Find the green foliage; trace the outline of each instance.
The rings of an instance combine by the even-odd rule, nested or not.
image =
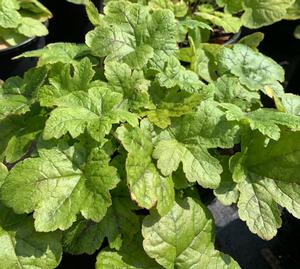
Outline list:
[[[143,223],[142,232],[145,239],[143,243],[144,248],[147,254],[154,259],[165,268],[179,268],[183,269],[200,268],[217,268],[232,269],[239,268],[238,264],[230,257],[219,252],[214,249],[212,233],[214,228],[210,215],[201,203],[189,197],[183,200],[179,200],[175,202],[172,208],[167,215],[161,217],[157,214],[152,214],[144,219]]]
[[[127,5],[125,1],[113,1],[104,8],[104,16],[102,24],[97,27],[86,35],[86,42],[95,55],[102,57],[106,56],[105,62],[114,61],[119,61],[127,64],[134,69],[141,69],[147,65],[153,68],[159,68],[169,56],[175,53],[176,48],[175,31],[176,27],[174,15],[170,10],[157,10],[152,13],[144,6],[136,4]]]
[[[267,142],[265,137],[256,133],[252,134],[252,138],[247,134],[242,145],[242,151],[234,156],[231,161],[231,168],[233,172],[233,178],[238,184],[238,188],[240,193],[238,201],[239,214],[240,218],[246,221],[249,228],[252,232],[256,233],[261,237],[268,240],[276,236],[277,228],[281,226],[280,212],[277,204],[288,209],[295,217],[299,218],[299,197],[300,199],[299,179],[296,173],[299,168],[299,149],[298,151],[299,132],[284,132],[278,142],[273,141]]]
[[[283,19],[295,19],[299,18],[299,0],[217,0],[217,2],[221,7],[225,7],[225,11],[231,14],[235,14],[239,12],[243,12],[243,13],[240,19],[241,20],[241,24],[248,28],[256,29],[257,28],[274,23]]]
[[[278,21],[282,19],[286,16],[288,8],[293,4],[295,0],[243,0],[243,8],[245,11],[241,18],[245,26],[251,28],[258,28],[262,26],[271,24]]]
[[[18,269],[29,268],[51,269],[56,267],[60,262],[62,253],[61,238],[61,232],[58,231],[49,233],[40,233],[35,231],[33,224],[33,220],[32,216],[21,215],[17,215],[10,209],[0,204],[0,237],[1,247],[0,260],[1,268],[5,269],[14,268]]]
[[[48,34],[48,28],[42,23],[48,20],[52,16],[51,12],[37,0],[2,0],[0,3],[0,43],[3,43],[8,46],[13,46],[35,36],[43,36]]]
[[[165,9],[170,9],[181,22],[184,19],[190,19],[207,22],[215,26],[221,27],[228,33],[234,33],[238,32],[241,26],[253,29],[272,24],[283,19],[294,20],[299,19],[300,15],[300,0],[201,0],[197,1],[183,0],[179,1],[169,0],[131,0],[131,2],[137,2],[149,6],[152,10]],[[107,0],[106,2],[117,1],[115,0]]]
[[[262,90],[266,86],[276,84],[277,81],[283,82],[284,78],[284,72],[283,68],[275,63],[272,59],[262,55],[261,53],[255,52],[248,47],[244,45],[240,44],[236,44],[232,49],[226,48],[220,53],[219,57],[219,61],[220,69],[222,73],[230,73],[237,76],[242,84],[246,86],[251,90]]]
[[[97,15],[91,3],[85,2],[95,29],[87,34],[85,45],[62,43],[52,44],[40,50],[25,53],[20,57],[38,57],[38,66],[28,71],[23,78],[13,76],[0,85],[0,246],[6,251],[0,253],[0,267],[5,269],[14,268],[57,268],[63,251],[72,254],[92,254],[101,249],[97,258],[96,269],[157,269],[240,268],[234,259],[214,249],[214,226],[212,218],[198,193],[198,189],[210,189],[224,205],[237,204],[239,215],[253,233],[268,240],[274,237],[281,223],[279,206],[285,208],[296,217],[300,218],[299,156],[300,122],[300,96],[285,93],[281,84],[284,79],[284,71],[276,62],[260,53],[257,48],[263,37],[259,32],[245,37],[237,44],[228,46],[206,43],[212,20],[199,15],[205,9],[197,9],[198,15],[192,16],[188,8],[192,2],[154,1],[107,1],[104,15]],[[244,1],[221,1],[217,3],[235,15],[244,9],[249,13]],[[261,98],[262,93],[274,99],[274,108],[264,108]],[[8,8],[13,8],[15,1],[4,2]],[[216,17],[221,14],[207,7]]]
[[[225,32],[230,33],[234,33],[238,32],[241,26],[241,22],[239,18],[231,15],[230,13],[226,13],[214,10],[212,8],[202,7],[200,5],[198,12],[195,13],[195,15],[200,17],[201,18],[210,22],[214,25],[215,25],[219,26],[223,28]]]

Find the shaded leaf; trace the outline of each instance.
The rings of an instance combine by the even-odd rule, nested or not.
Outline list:
[[[247,139],[242,140],[242,152],[237,154],[231,162],[231,167],[233,170],[234,179],[238,184],[240,195],[238,203],[239,213],[240,218],[245,221],[252,232],[257,234],[264,239],[269,240],[273,238],[276,234],[278,229],[281,225],[280,212],[277,204],[285,208],[296,217],[300,219],[300,192],[299,177],[297,171],[300,165],[299,160],[299,132],[283,132],[280,138],[277,142],[271,141],[265,147],[266,142],[263,136],[256,134],[250,134]]]
[[[0,260],[1,268],[6,269],[14,268],[15,269],[34,268],[41,269],[53,269],[57,267],[61,259],[62,253],[62,247],[60,242],[61,238],[60,232],[42,233],[36,232],[33,225],[33,220],[31,216],[17,215],[15,214],[9,209],[0,204],[0,239],[1,245]]]
[[[210,268],[214,269],[229,268],[240,268],[236,262],[228,256],[214,249],[213,235],[213,222],[208,212],[201,203],[190,198],[186,198],[183,200],[177,200],[170,212],[162,218],[157,214],[153,214],[144,218],[142,231],[144,239],[143,244],[145,250],[148,255],[154,259],[165,268],[191,269],[202,268]]]

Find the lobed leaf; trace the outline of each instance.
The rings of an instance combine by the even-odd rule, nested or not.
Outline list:
[[[158,212],[162,215],[166,214],[169,210],[174,200],[174,186],[171,177],[166,177],[160,174],[160,173],[155,166],[151,158],[153,147],[151,139],[151,134],[146,124],[141,128],[119,127],[117,130],[117,134],[123,145],[128,152],[126,163],[127,183],[128,181],[132,199],[136,201],[142,207],[149,209],[156,205]]]
[[[16,213],[29,213],[34,212],[35,228],[37,231],[46,232],[53,231],[57,229],[65,230],[69,228],[76,219],[79,212],[87,219],[95,221],[99,221],[105,216],[107,209],[111,204],[111,200],[109,190],[114,189],[119,180],[115,168],[109,166],[107,158],[103,152],[98,154],[102,154],[103,161],[99,162],[88,162],[82,166],[85,157],[84,152],[75,147],[71,147],[67,149],[57,148],[39,150],[39,157],[35,158],[30,158],[16,165],[5,180],[1,188],[0,193],[1,200],[8,206],[13,208]],[[16,189],[20,190],[16,193]]]
[[[236,106],[229,104],[223,104],[222,106],[228,109],[226,116],[228,120],[233,121],[239,121],[244,124],[248,124],[252,130],[259,130],[263,134],[275,140],[279,140],[281,130],[279,126],[285,126],[293,130],[299,130],[300,126],[300,118],[294,115],[289,114],[276,111],[272,109],[262,108],[246,113]]]
[[[22,57],[37,57],[39,58],[38,63],[39,66],[50,64],[58,63],[59,62],[68,64],[71,63],[76,62],[75,59],[86,56],[89,52],[89,50],[86,45],[77,44],[69,43],[61,43],[57,43],[49,44],[44,48],[37,50],[26,52],[16,57],[16,59]]]
[[[190,93],[195,93],[199,92],[204,85],[204,83],[200,81],[196,73],[193,72],[189,70],[187,70],[181,65],[179,60],[175,57],[174,56],[169,58],[163,71],[159,72],[156,77],[160,85],[163,87],[169,88],[178,87],[183,90]]]
[[[278,21],[279,21],[285,17],[287,13],[287,9],[293,4],[295,0],[243,0],[243,7],[245,11],[241,18],[244,25],[249,28],[258,28],[262,26],[269,25]]]
[[[260,53],[254,51],[250,48],[244,45],[240,44],[236,44],[232,49],[228,48],[224,48],[221,52],[219,56],[219,60],[220,68],[223,72],[221,73],[230,73],[237,76],[242,84],[246,86],[253,91],[263,89],[267,85],[272,84],[278,81],[283,82],[284,78],[284,72],[283,68],[270,58]]]
[[[150,14],[149,10],[144,6],[137,4],[133,4],[123,1],[112,1],[107,4],[104,10],[105,15],[103,24],[97,27],[86,35],[86,43],[98,57],[102,57],[106,56],[106,62],[113,61],[119,61],[128,64],[131,68],[138,69],[142,69],[151,60],[150,66],[157,67],[162,66],[167,57],[174,54],[176,49],[175,30],[176,25],[173,14],[170,10],[157,10]]]
[[[299,150],[297,142],[299,139],[299,132],[283,132],[281,137],[277,142],[271,141],[265,147],[265,138],[259,134],[254,134],[246,139],[242,145],[242,152],[236,155],[232,161],[231,168],[233,170],[234,180],[238,183],[238,187],[240,194],[238,205],[240,218],[245,221],[252,232],[257,234],[264,239],[269,240],[275,236],[281,224],[280,214],[278,204],[284,207],[296,217],[300,218],[300,209],[299,205],[300,199],[299,179],[296,172],[299,167]]]
[[[213,236],[213,224],[211,218],[201,203],[190,198],[186,198],[183,200],[177,200],[168,214],[162,217],[157,214],[152,214],[144,219],[142,231],[144,238],[143,245],[147,254],[154,259],[165,268],[193,269],[200,268],[209,268],[213,269],[226,268],[240,268],[236,262],[228,256],[214,249]]]
[[[69,253],[76,255],[84,253],[93,254],[101,245],[105,237],[107,237],[111,247],[119,248],[122,243],[123,239],[127,242],[130,242],[138,231],[139,227],[139,222],[138,217],[130,210],[134,208],[131,201],[127,197],[117,196],[112,197],[112,206],[108,209],[106,214],[102,220],[98,223],[90,220],[81,219],[74,223],[71,228],[65,231],[63,239],[65,250]]]
[[[224,121],[224,115],[222,111],[216,108],[214,102],[206,101],[199,106],[198,111],[173,120],[171,125],[168,131],[170,135],[168,138],[164,139],[158,143],[153,153],[153,157],[158,159],[157,165],[163,175],[169,175],[178,168],[180,162],[183,162],[183,169],[187,178],[191,183],[197,181],[200,185],[206,188],[215,188],[219,185],[222,168],[217,159],[209,153],[208,149],[218,147],[232,147],[235,141],[239,128],[235,125]]]
[[[52,111],[50,116],[46,123],[44,131],[44,139],[59,138],[68,132],[69,132],[73,138],[76,138],[86,130],[96,141],[101,142],[110,131],[113,124],[123,121],[127,121],[133,125],[137,125],[137,117],[124,109],[120,105],[122,101],[122,95],[117,93],[112,92],[106,88],[93,87],[86,92],[78,91],[62,97],[56,101],[57,108]]]

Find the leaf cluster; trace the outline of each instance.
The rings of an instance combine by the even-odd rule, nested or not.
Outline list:
[[[43,36],[48,34],[48,30],[44,23],[46,21],[52,16],[51,12],[37,0],[0,0],[0,42],[5,44],[7,46],[13,46],[23,42],[28,39],[32,37],[39,36]]]
[[[173,11],[174,15],[181,21],[188,19],[207,23],[211,25],[223,28],[226,33],[234,33],[238,32],[240,27],[244,26],[248,28],[255,29],[278,22],[283,19],[291,20],[295,20],[300,18],[299,8],[300,4],[300,0],[216,0],[183,0],[179,1],[167,0],[131,0],[131,2],[137,2],[141,4],[147,5],[152,9],[156,9],[167,8]],[[105,2],[116,1],[114,0],[106,0]]]
[[[0,88],[0,232],[1,245],[6,251],[0,253],[0,268],[55,268],[59,263],[63,252],[78,254],[99,252],[96,265],[97,269],[117,268],[140,269],[178,268],[185,269],[212,268],[239,268],[237,262],[214,248],[214,220],[205,206],[201,190],[207,189],[225,205],[236,204],[240,218],[245,221],[252,232],[267,240],[273,238],[281,225],[280,208],[284,207],[296,217],[300,219],[300,148],[300,96],[285,93],[281,84],[284,80],[284,71],[276,62],[258,52],[257,46],[263,37],[258,33],[245,37],[236,44],[228,46],[199,42],[188,32],[188,44],[184,47],[180,46],[178,21],[173,11],[168,8],[154,9],[147,5],[125,1],[111,1],[105,6],[104,15],[97,14],[94,6],[89,4],[88,13],[96,27],[86,35],[86,44],[80,45],[65,43],[51,44],[41,50],[25,53],[22,57],[38,57],[38,66],[28,71],[23,78],[13,77],[5,81]],[[261,95],[266,95],[273,103],[273,108],[264,107]]]

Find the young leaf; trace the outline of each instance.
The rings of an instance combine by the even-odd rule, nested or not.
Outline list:
[[[282,104],[286,112],[295,115],[300,116],[300,96],[294,94],[288,93],[287,93],[282,96],[281,102],[282,100]]]
[[[152,214],[144,219],[142,231],[144,239],[143,244],[145,250],[148,255],[155,260],[165,268],[192,269],[201,268],[236,269],[240,268],[234,260],[228,256],[214,249],[213,235],[213,222],[211,217],[208,212],[201,203],[190,198],[186,198],[183,200],[177,200],[168,214],[161,218],[158,214]]]
[[[8,174],[8,171],[5,165],[1,162],[0,163],[0,189],[1,187],[1,186],[5,179]]]
[[[49,85],[43,85],[38,91],[38,99],[41,105],[50,107],[55,105],[55,103],[60,97],[68,95],[70,93],[77,91],[82,91],[87,92],[92,85],[91,81],[93,78],[95,73],[91,61],[87,58],[83,58],[82,60],[74,62],[72,65],[70,64],[57,63],[52,65],[49,74]]]
[[[254,50],[258,50],[257,48],[263,40],[264,38],[264,34],[261,32],[255,32],[240,39],[238,43],[243,44],[253,49]]]
[[[44,66],[41,67],[35,67],[28,70],[24,75],[23,83],[24,85],[24,89],[22,93],[22,94],[28,98],[33,98],[32,102],[36,101],[36,97],[37,93],[40,88],[45,83],[48,73],[48,69]]]
[[[244,2],[241,0],[216,0],[217,4],[221,7],[224,7],[226,13],[227,12],[231,14],[234,14],[239,12],[242,11],[243,7],[242,3]]]
[[[102,22],[102,17],[99,13],[98,9],[97,8],[92,1],[88,0],[87,1],[87,3],[85,3],[86,11],[89,19],[94,26],[100,25]]]
[[[90,161],[83,165],[82,163],[85,157],[84,152],[76,147],[71,147],[67,149],[57,148],[39,150],[39,157],[35,158],[30,158],[16,165],[6,179],[0,190],[0,196],[2,201],[8,206],[13,208],[16,213],[27,213],[34,212],[35,226],[35,230],[46,232],[53,231],[57,229],[65,230],[69,228],[76,219],[76,214],[81,213],[85,218],[98,222],[103,218],[106,213],[107,209],[111,204],[111,200],[109,190],[114,189],[119,180],[115,168],[109,166],[107,156],[102,152],[98,152],[102,157],[102,161]]]
[[[66,0],[69,2],[74,4],[83,5],[88,4],[86,3],[90,0]]]
[[[287,10],[287,14],[284,18],[284,19],[289,20],[295,20],[300,19],[300,2],[299,0],[295,0],[295,1]]]
[[[300,25],[298,25],[295,30],[294,33],[295,38],[300,39]]]
[[[241,21],[238,17],[235,17],[228,13],[219,12],[212,9],[208,8],[205,6],[200,6],[198,12],[195,12],[195,15],[198,16],[203,19],[209,21],[213,24],[221,27],[225,29],[223,30],[228,33],[236,33],[240,30],[241,26],[242,26]]]
[[[27,99],[24,96],[20,95],[12,95],[14,94],[8,95],[2,95],[1,92],[1,88],[0,90],[0,120],[5,118],[11,115],[20,115],[25,114],[28,110],[29,112],[29,103]]]
[[[41,22],[38,20],[28,17],[22,17],[20,24],[18,28],[18,32],[23,35],[28,37],[37,36],[43,36],[48,34],[48,30],[46,26]]]
[[[199,45],[199,46],[194,52],[190,60],[191,64],[191,68],[194,72],[198,74],[200,78],[201,78],[208,82],[212,82],[216,80],[218,76],[217,77],[217,72],[218,68],[216,64],[217,55],[222,48],[222,46],[217,44],[205,44],[206,43]]]
[[[148,2],[148,6],[152,9],[154,10],[161,9],[170,9],[174,14],[177,18],[183,17],[187,14],[188,10],[188,8],[187,4],[183,1],[175,2],[175,3],[170,0],[151,0]]]
[[[234,203],[237,203],[237,201],[239,197],[239,190],[238,190],[236,182],[233,181],[232,174],[229,168],[229,156],[225,156],[223,155],[218,158],[220,161],[222,165],[223,169],[223,171],[221,175],[221,182],[217,189],[214,190],[214,194],[222,204],[228,206]]]
[[[148,89],[150,85],[150,81],[145,79],[144,75],[142,71],[132,70],[130,68],[127,64],[121,64],[117,62],[108,62],[105,66],[105,75],[108,81],[109,86],[113,87],[114,91],[120,92],[123,96],[128,102],[129,107],[135,109],[147,107],[150,103]]]
[[[222,102],[234,104],[244,110],[248,109],[246,108],[251,108],[254,103],[259,103],[260,97],[259,93],[249,91],[245,86],[241,85],[238,78],[228,75],[223,75],[215,81],[211,83],[207,86],[208,90],[213,92],[215,101]]]
[[[6,118],[0,122],[0,156],[1,160],[5,160],[10,163],[13,163],[17,161],[27,153],[29,149],[33,142],[43,130],[46,119],[46,117],[41,113],[39,108],[32,108],[32,111],[25,114],[21,116],[11,116]]]
[[[160,72],[156,76],[159,83],[162,87],[171,88],[178,86],[180,89],[190,93],[196,93],[200,91],[200,90],[204,85],[204,83],[200,81],[196,73],[193,72],[189,70],[187,70],[183,67],[178,59],[174,56],[169,58],[164,69]]]
[[[45,21],[50,18],[52,17],[52,15],[50,11],[42,4],[37,0],[25,0],[27,1],[22,1],[19,3],[22,10],[22,13],[28,14],[30,11],[30,15],[35,18],[34,15],[38,15],[38,19],[41,21]]]
[[[33,219],[31,216],[17,215],[10,209],[7,208],[0,204],[0,239],[1,245],[0,260],[1,268],[6,269],[14,268],[15,269],[34,268],[43,269],[53,269],[57,267],[61,259],[62,254],[61,237],[60,232],[42,233],[36,232],[33,225]]]
[[[2,0],[1,3],[1,8],[4,9],[13,9],[18,10],[20,8],[20,4],[19,4],[18,0]]]
[[[11,8],[0,6],[0,26],[4,28],[16,28],[20,23],[22,18],[17,10]]]
[[[2,28],[0,25],[0,33],[2,44],[4,40],[4,44],[11,46],[14,46],[24,42],[29,38],[25,36],[16,32],[17,31],[13,28]]]

